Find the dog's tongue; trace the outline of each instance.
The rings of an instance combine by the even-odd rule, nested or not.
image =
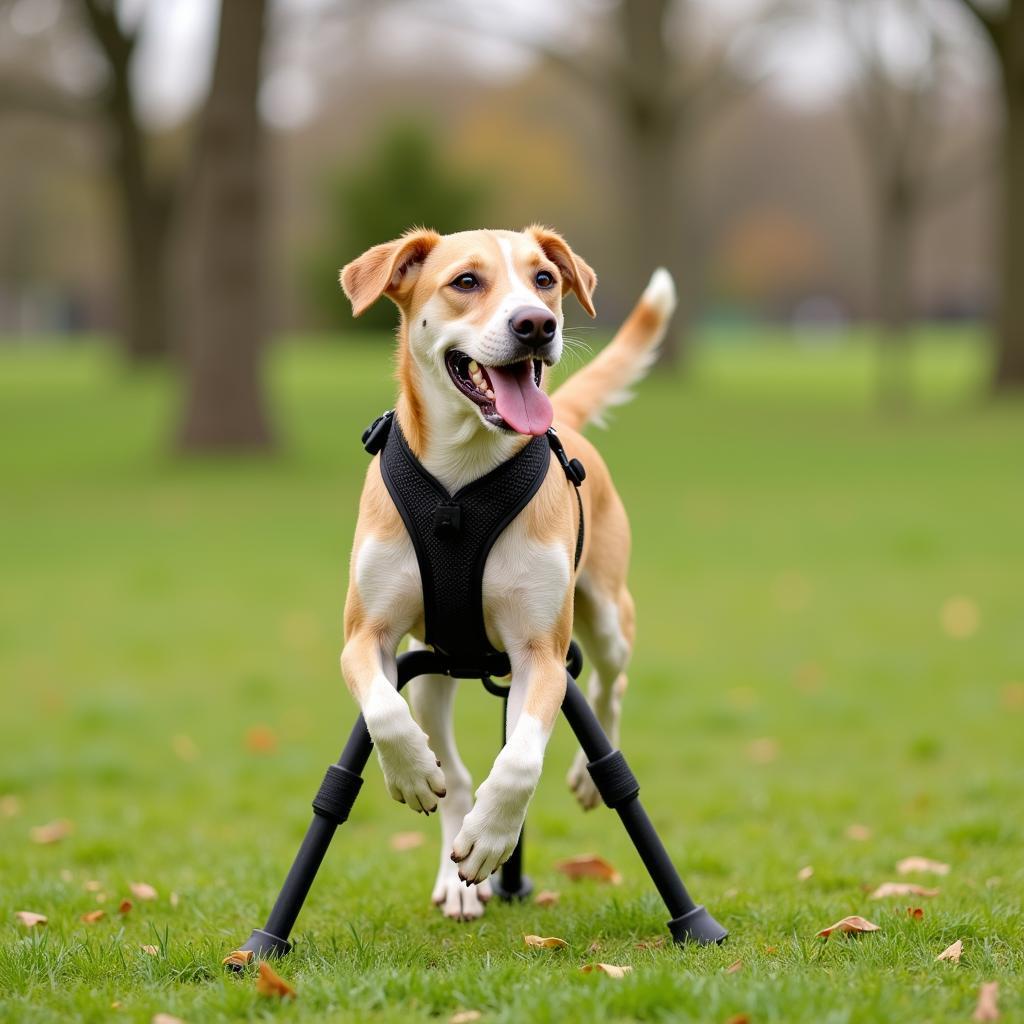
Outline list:
[[[535,383],[532,361],[527,360],[504,367],[487,367],[486,371],[495,395],[494,404],[499,416],[516,432],[529,435],[542,435],[549,429],[553,419],[553,410],[549,398]]]

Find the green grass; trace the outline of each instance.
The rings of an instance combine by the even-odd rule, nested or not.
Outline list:
[[[983,358],[960,334],[920,341],[915,411],[888,419],[873,408],[871,355],[863,344],[810,350],[775,342],[707,346],[690,381],[651,379],[599,440],[634,522],[639,637],[622,736],[651,814],[691,889],[733,933],[723,948],[637,948],[663,931],[664,912],[611,812],[578,813],[563,785],[573,746],[560,726],[529,819],[528,866],[538,886],[562,891],[558,907],[493,906],[480,924],[448,923],[429,905],[437,827],[387,799],[374,761],[358,805],[330,853],[297,928],[295,952],[279,969],[301,992],[295,1004],[267,1003],[248,977],[224,977],[219,960],[263,920],[309,819],[309,800],[355,714],[336,667],[348,549],[364,463],[358,432],[390,399],[386,339],[346,347],[290,346],[275,355],[274,386],[285,442],[275,459],[181,463],[166,453],[176,397],[162,374],[133,381],[96,349],[0,352],[0,747],[0,793],[17,797],[0,811],[0,1019],[7,1021],[145,1021],[161,1010],[188,1020],[446,1021],[457,1009],[479,1009],[487,1022],[643,1021],[862,1022],[969,1021],[981,981],[1000,980],[1003,1021],[1024,1020],[1023,711],[1011,685],[1024,682],[1023,406],[982,404]],[[496,750],[499,704],[468,682],[458,708],[460,745],[479,782]],[[938,898],[870,901],[865,888],[896,878],[895,861],[915,853],[950,862]],[[621,887],[566,883],[553,869],[560,857],[597,850],[623,871]],[[940,609],[955,595],[973,602],[981,617],[974,635],[954,639],[941,628]],[[874,919],[881,932],[823,943],[814,933],[850,912]],[[29,842],[29,828],[59,817],[74,821],[74,835],[50,847]],[[156,885],[161,897],[119,917],[116,903],[139,878]],[[635,967],[623,982],[579,973],[578,966],[597,959]],[[404,854],[389,848],[390,835],[422,829],[429,843]],[[564,936],[565,951],[527,951],[524,932]],[[108,894],[106,921],[83,925],[79,915],[96,906],[90,878]],[[274,730],[276,752],[252,752],[245,737],[257,725]],[[48,914],[49,927],[28,933],[13,917],[22,908]],[[966,946],[959,966],[933,959],[958,937]],[[872,829],[867,842],[845,836],[853,822]],[[924,920],[909,919],[907,905],[924,905]]]

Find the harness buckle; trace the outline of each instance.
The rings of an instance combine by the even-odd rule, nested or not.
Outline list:
[[[365,449],[369,454],[375,455],[383,449],[390,431],[392,420],[394,416],[394,410],[388,410],[376,418],[364,431],[362,435],[362,442]]]
[[[459,536],[462,528],[461,515],[462,510],[460,504],[440,504],[435,508],[434,517],[434,532],[436,536],[444,540],[452,540]]]

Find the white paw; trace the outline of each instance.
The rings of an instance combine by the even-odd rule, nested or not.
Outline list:
[[[587,768],[587,759],[583,751],[578,751],[567,776],[567,784],[584,810],[590,810],[598,806],[602,801],[599,793]]]
[[[404,700],[391,688],[390,695],[382,692],[373,703],[368,702],[364,709],[364,718],[376,748],[388,791],[395,800],[405,803],[415,811],[429,814],[438,808],[438,798],[445,797],[445,778],[439,762],[429,746],[427,736],[414,721]]]
[[[534,787],[505,787],[492,778],[483,783],[477,793],[477,802],[465,819],[452,845],[451,860],[458,865],[458,877],[468,883],[485,881],[510,857],[518,841],[525,817],[527,806]]]
[[[460,921],[467,921],[479,918],[483,915],[486,901],[490,899],[492,892],[490,883],[487,879],[474,886],[468,886],[459,878],[458,869],[453,862],[441,865],[432,894],[433,903],[439,906],[445,917]]]

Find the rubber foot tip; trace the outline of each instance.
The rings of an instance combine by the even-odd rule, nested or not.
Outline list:
[[[697,906],[686,914],[667,922],[674,942],[679,943],[694,942],[701,945],[720,944],[728,937],[728,931],[715,920],[703,906]]]

